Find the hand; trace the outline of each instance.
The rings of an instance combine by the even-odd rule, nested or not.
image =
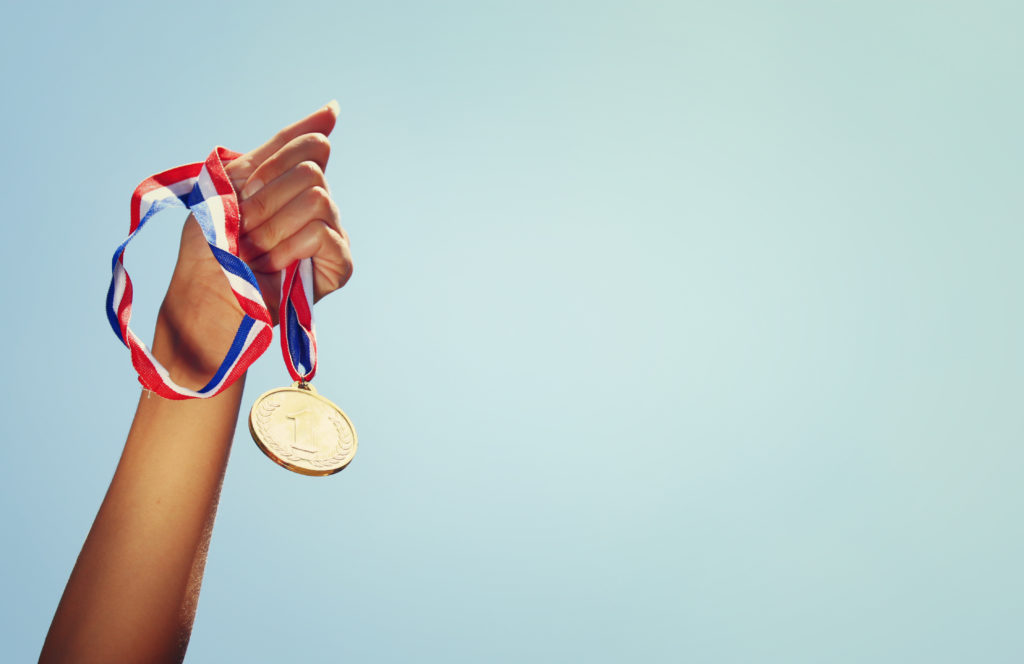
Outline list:
[[[341,226],[338,210],[330,196],[324,174],[330,151],[328,136],[334,127],[339,109],[334,102],[278,132],[271,140],[226,165],[226,171],[239,195],[241,218],[239,254],[253,270],[275,325],[280,297],[280,270],[297,260],[313,256],[315,301],[344,285],[352,274],[352,262],[347,234]],[[243,314],[194,219],[190,216],[183,230],[178,259],[158,320],[152,352],[168,369],[176,383],[195,389],[203,385],[215,372],[233,338]]]

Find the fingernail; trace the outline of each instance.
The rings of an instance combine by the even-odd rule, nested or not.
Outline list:
[[[340,106],[337,100],[331,100],[326,106],[331,109],[334,115],[337,116],[340,112]]]
[[[242,191],[242,201],[247,199],[259,191],[265,184],[259,179],[251,179],[244,187]]]

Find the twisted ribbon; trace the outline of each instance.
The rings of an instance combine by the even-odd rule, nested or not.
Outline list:
[[[223,166],[241,155],[217,146],[205,161],[185,165],[156,174],[140,183],[132,195],[130,233],[114,252],[112,263],[112,277],[106,300],[107,317],[114,332],[130,351],[133,364],[144,387],[168,399],[208,398],[221,392],[237,380],[268,347],[272,339],[272,323],[259,286],[250,268],[238,256],[240,217],[237,196]],[[191,211],[244,314],[233,341],[216,373],[203,388],[192,390],[173,383],[165,367],[153,356],[150,350],[129,328],[132,300],[132,282],[124,266],[124,252],[127,245],[155,214],[168,207],[184,207]],[[316,366],[316,347],[312,316],[313,280],[311,259],[305,258],[283,270],[280,315],[283,349],[286,365],[294,380],[306,381],[314,377]]]
[[[307,258],[293,263],[282,271],[279,319],[281,334],[281,343],[285,364],[294,381],[309,382],[315,374],[317,363],[317,351],[312,313],[314,292],[313,288],[312,259]]]

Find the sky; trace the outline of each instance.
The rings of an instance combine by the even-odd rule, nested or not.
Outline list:
[[[0,347],[7,348],[1,406],[6,456],[0,475],[4,545],[0,557],[0,629],[5,661],[33,661],[118,459],[140,390],[126,351],[109,329],[103,309],[112,252],[127,233],[130,192],[147,175],[204,158],[215,144],[243,152],[333,98],[341,109],[327,175],[353,245],[355,276],[316,308],[320,363],[315,385],[350,415],[360,436],[356,460],[341,474],[314,479],[289,473],[264,458],[246,431],[245,410],[260,393],[289,382],[278,352],[269,352],[250,369],[188,657],[188,662],[1019,662],[1024,656],[1024,539],[1020,516],[1024,501],[1024,326],[1021,155],[1024,151],[1023,7],[1010,1],[520,2],[18,3],[6,8],[0,30],[4,94],[0,172],[8,191],[0,265],[8,291]],[[163,211],[130,247],[125,261],[137,288],[133,329],[147,339],[172,265],[183,214]]]

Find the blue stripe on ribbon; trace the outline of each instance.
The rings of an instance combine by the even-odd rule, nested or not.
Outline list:
[[[287,341],[289,353],[293,365],[301,375],[307,374],[311,369],[312,364],[310,356],[310,342],[308,336],[297,320],[297,315],[294,305],[289,301],[286,308]]]
[[[191,211],[202,231],[206,240],[212,247],[216,246],[217,240],[216,231],[214,227],[208,204],[203,195],[197,180],[187,198],[186,205]]]
[[[235,337],[227,354],[216,373],[206,385],[197,392],[202,394],[211,391],[219,384],[222,379],[229,371],[245,347],[245,341],[255,321],[256,320],[247,315],[245,315],[236,333]]]
[[[248,265],[238,257],[222,249],[211,244],[210,248],[215,258],[218,262],[225,270],[233,275],[243,279],[253,286],[262,294],[258,283],[254,275]]]
[[[113,255],[111,266],[112,273],[116,271],[117,263],[120,257],[123,253],[127,244],[131,241],[133,235],[130,235],[122,244],[118,246]]]
[[[128,345],[121,331],[115,308],[116,304],[113,300],[116,283],[116,273],[118,266],[118,262],[124,251],[126,246],[133,236],[133,232],[115,251],[112,260],[112,277],[108,291],[106,301],[107,314],[108,320],[114,332],[124,345]]]
[[[112,278],[108,291],[106,300],[107,306],[107,314],[108,320],[114,332],[121,341],[127,346],[127,343],[122,334],[116,314],[113,300],[115,289],[115,280]],[[119,253],[115,255],[115,262],[118,255]]]
[[[167,196],[155,201],[144,216],[140,220],[139,224],[135,231],[138,232],[147,221],[156,214],[169,207],[188,207],[180,197],[171,196]]]

